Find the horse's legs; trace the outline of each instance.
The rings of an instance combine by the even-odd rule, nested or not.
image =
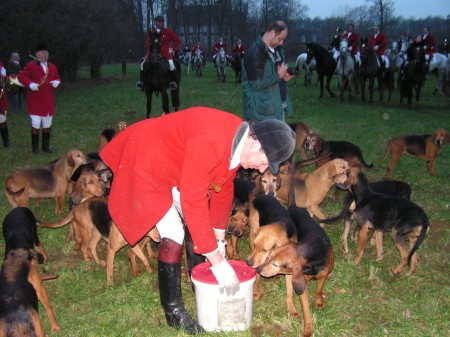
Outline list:
[[[162,108],[164,113],[168,113],[170,112],[169,107],[169,100],[168,95],[166,90],[162,90],[161,92],[162,104]]]
[[[374,83],[375,77],[373,76],[372,75],[369,79],[369,87],[368,85],[369,93],[369,103],[373,103],[373,99]]]
[[[179,105],[180,107],[179,90],[179,85],[178,88],[176,90],[172,90],[171,93],[171,98],[172,106],[174,109],[174,111],[178,111]]]
[[[323,84],[324,79],[324,75],[320,74],[322,75],[319,75],[320,90],[320,94],[319,98],[322,98],[323,96],[323,90],[324,82]]]
[[[152,105],[152,90],[146,87],[145,92],[146,92],[147,102],[146,106],[147,112],[147,118],[149,118],[151,113]]]
[[[335,97],[335,95],[330,89],[330,84],[332,76],[333,75],[328,75],[330,76],[327,76],[326,88],[329,93],[331,97]]]

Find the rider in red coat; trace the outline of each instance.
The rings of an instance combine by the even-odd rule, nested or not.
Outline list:
[[[359,51],[360,37],[354,30],[354,26],[353,24],[349,24],[347,28],[347,30],[343,35],[342,39],[346,39],[348,43],[348,50],[350,51],[356,62],[356,63],[360,64],[360,53]]]
[[[158,248],[158,275],[160,299],[169,325],[184,329],[191,334],[204,331],[189,315],[184,307],[181,294],[181,256],[185,237],[184,222],[191,235],[193,245],[186,245],[186,251],[191,250],[206,257],[211,264],[211,271],[226,295],[232,295],[240,286],[234,271],[225,258],[225,233],[233,198],[234,186],[233,182],[239,167],[258,169],[262,173],[268,168],[276,175],[281,164],[291,156],[295,148],[295,134],[289,126],[283,122],[272,119],[250,125],[237,116],[223,111],[204,107],[195,107],[178,112],[142,121],[129,126],[102,149],[100,156],[115,174],[109,198],[108,207],[112,219],[130,245],[134,245],[156,225],[162,240]]]
[[[7,117],[6,119],[8,105],[7,92],[5,87],[6,79],[6,70],[2,61],[0,61],[0,130],[4,148],[5,147],[9,147],[9,137],[7,125]]]
[[[383,62],[381,62],[381,67],[383,75],[384,75],[385,69],[388,69],[390,64],[389,63],[389,59],[385,54],[385,50],[387,46],[388,42],[388,40],[385,34],[380,32],[379,28],[376,24],[373,28],[373,33],[370,37],[369,39],[369,43],[372,47],[376,54],[380,57]]]
[[[215,60],[222,47],[224,51],[227,58],[228,63],[229,61],[229,56],[227,52],[227,46],[222,37],[220,37],[218,42],[213,46],[213,62],[214,66],[216,66],[216,62]]]
[[[26,93],[26,102],[27,110],[31,118],[32,150],[33,153],[38,153],[39,132],[42,122],[42,151],[51,153],[49,146],[50,136],[52,121],[55,112],[54,89],[59,87],[61,80],[57,70],[56,66],[48,61],[49,55],[48,48],[43,44],[39,44],[36,49],[36,56],[38,60],[29,62],[18,75],[18,80],[28,89]]]
[[[243,58],[245,54],[245,47],[242,43],[241,39],[238,39],[237,43],[233,46],[232,51],[233,52],[238,52],[240,54],[241,58]]]
[[[418,44],[419,46],[423,46],[423,48],[425,52],[425,58],[428,63],[433,57],[433,55],[435,51],[435,40],[434,36],[429,33],[429,31],[428,27],[424,27],[423,30],[423,35],[422,35],[419,43]]]
[[[192,51],[192,55],[191,60],[193,61],[195,57],[197,50],[201,51],[200,52],[200,55],[202,59],[202,63],[205,64],[204,54],[204,50],[201,44],[200,45],[200,41],[198,41],[198,43],[193,47],[191,51]]]
[[[170,87],[171,90],[177,90],[176,77],[176,73],[175,66],[173,60],[173,53],[178,53],[178,48],[181,43],[181,39],[170,29],[164,27],[164,17],[160,15],[160,16],[155,17],[154,21],[155,25],[154,29],[149,30],[145,46],[147,53],[141,65],[140,81],[136,85],[137,89],[143,90],[143,66],[145,62],[149,60],[149,51],[153,35],[158,35],[158,40],[161,46],[160,54],[168,60],[169,64],[170,71],[169,73],[171,78]]]

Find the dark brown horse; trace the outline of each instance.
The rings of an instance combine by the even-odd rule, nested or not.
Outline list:
[[[150,117],[152,106],[152,96],[154,91],[157,95],[161,92],[162,102],[162,109],[164,113],[169,113],[169,100],[167,92],[170,84],[169,64],[166,58],[160,54],[161,45],[159,41],[159,37],[154,35],[150,44],[149,56],[149,60],[145,62],[143,67],[144,79],[144,87],[147,99],[147,118]],[[171,90],[171,95],[172,105],[175,111],[177,111],[180,104],[179,93],[181,74],[181,66],[178,60],[174,58],[174,62],[176,69],[176,76],[177,90]]]
[[[309,64],[314,58],[316,61],[316,70],[318,74],[318,79],[320,83],[320,94],[319,98],[323,98],[323,87],[324,77],[327,77],[326,88],[332,98],[336,96],[330,89],[330,84],[331,80],[336,68],[336,63],[330,53],[323,47],[317,44],[313,43],[306,43],[307,49],[306,51],[307,57],[306,63]]]
[[[233,52],[232,56],[231,65],[235,72],[235,76],[236,80],[237,83],[241,83],[242,71],[242,58],[239,52]]]
[[[420,96],[421,90],[423,86],[426,75],[427,70],[425,64],[425,53],[423,47],[418,47],[413,43],[408,51],[408,55],[412,56],[413,60],[403,63],[400,69],[400,103],[401,105],[404,97],[406,97],[407,101],[408,108],[411,109],[412,103],[413,90],[415,90],[416,107],[418,107]]]
[[[369,92],[369,103],[373,103],[374,82],[377,78],[380,97],[381,102],[383,99],[385,85],[388,90],[388,102],[390,102],[392,92],[394,83],[393,75],[394,73],[394,64],[390,63],[389,67],[383,72],[378,59],[377,55],[369,43],[367,38],[361,40],[361,50],[360,48],[361,65],[359,70],[359,74],[361,95],[361,99],[364,104],[366,100],[365,92],[366,88],[366,82],[369,82],[368,88]]]

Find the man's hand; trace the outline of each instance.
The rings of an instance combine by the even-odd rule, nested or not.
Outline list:
[[[284,76],[287,74],[288,65],[286,63],[280,64],[277,69],[277,74],[279,75],[280,79],[285,77]]]
[[[56,88],[60,85],[60,81],[58,80],[54,80],[50,82],[54,88]]]
[[[29,84],[29,88],[33,91],[38,91],[39,87],[37,83],[32,82],[32,83]]]
[[[225,292],[227,296],[233,295],[239,290],[240,284],[235,272],[227,261],[228,260],[224,260],[216,265],[210,268],[218,282],[219,286],[220,294]]]

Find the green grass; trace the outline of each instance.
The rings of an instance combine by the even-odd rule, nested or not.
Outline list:
[[[430,234],[419,249],[419,267],[413,276],[392,277],[390,270],[399,263],[400,256],[388,235],[384,243],[385,259],[376,263],[375,247],[368,247],[359,266],[354,266],[355,243],[349,242],[350,257],[344,256],[340,247],[340,238],[343,228],[343,223],[328,225],[327,231],[334,246],[335,256],[335,269],[325,287],[326,309],[322,311],[312,307],[314,336],[450,336],[449,257],[450,188],[450,149],[446,146],[438,159],[436,176],[432,177],[427,174],[425,161],[404,156],[394,171],[394,178],[403,180],[412,185],[412,200],[425,209],[432,223]],[[49,336],[185,336],[182,332],[167,327],[159,301],[156,274],[143,274],[137,278],[133,277],[124,249],[117,253],[114,271],[115,287],[106,288],[106,269],[91,263],[83,262],[81,253],[73,251],[73,243],[66,244],[67,227],[57,230],[39,229],[40,238],[47,248],[49,259],[42,271],[59,275],[59,279],[45,283],[62,330],[59,334],[51,333],[45,311],[40,306],[40,313]],[[55,153],[31,155],[29,116],[24,112],[9,112],[8,119],[11,142],[11,149],[0,148],[1,180],[17,167],[40,167],[72,148],[78,148],[86,153],[96,151],[99,133],[105,128],[113,126],[120,120],[125,120],[129,125],[145,118],[145,95],[133,89],[138,76],[138,65],[129,65],[126,79],[121,80],[121,67],[115,65],[104,68],[104,79],[96,83],[88,82],[87,69],[80,71],[81,80],[73,85],[64,84],[57,94],[57,111],[52,132],[51,145]],[[287,121],[303,121],[327,140],[351,140],[360,146],[367,162],[374,162],[374,169],[365,171],[371,182],[383,178],[387,163],[379,163],[387,140],[396,135],[430,133],[438,127],[450,128],[450,111],[447,98],[440,92],[433,98],[431,94],[436,79],[430,77],[423,92],[419,109],[409,110],[399,105],[399,92],[394,92],[391,104],[379,103],[377,95],[373,105],[361,105],[358,97],[353,104],[330,98],[326,92],[323,99],[318,99],[318,88],[289,83],[289,89],[295,109],[294,118]],[[253,304],[253,327],[244,332],[213,334],[217,336],[300,336],[303,329],[302,319],[291,317],[286,313],[284,276],[261,282],[266,294]],[[218,84],[212,67],[209,63],[202,78],[196,78],[194,74],[183,76],[181,84],[181,109],[198,105],[214,107],[242,115],[242,87],[234,82],[234,75],[229,70],[226,84]],[[44,200],[40,207],[30,206],[40,220],[53,221],[60,218],[54,214],[54,200]],[[341,209],[342,194],[335,199],[331,194],[322,205],[325,215],[333,215]],[[185,305],[195,315],[195,300],[188,283],[183,283]],[[10,208],[2,189],[0,196],[0,219],[4,218]],[[242,259],[249,255],[248,236],[239,242]],[[161,98],[154,98],[152,117],[161,114]],[[99,256],[105,258],[105,244],[101,243],[98,248]],[[4,242],[0,239],[0,251],[4,251]],[[310,295],[315,287],[314,281],[310,287]],[[331,87],[336,91],[335,79]]]

